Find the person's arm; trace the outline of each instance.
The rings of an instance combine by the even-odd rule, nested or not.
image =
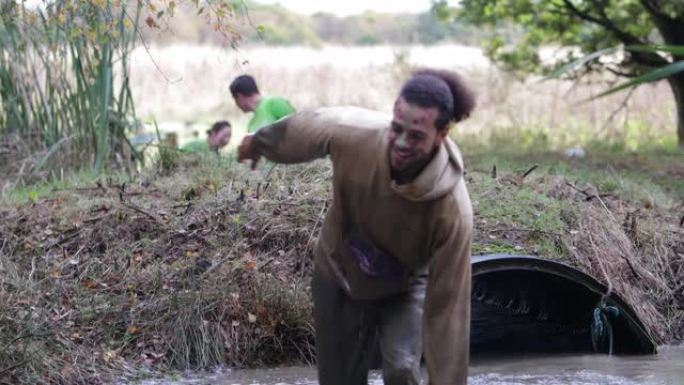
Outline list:
[[[424,310],[424,350],[429,381],[428,385],[466,385],[467,379],[469,352],[471,260],[472,226],[472,214],[469,210],[457,217],[452,226],[439,242],[433,255],[429,272]]]
[[[239,161],[250,159],[255,163],[262,156],[276,163],[295,163],[306,162],[326,156],[330,153],[334,138],[336,122],[333,115],[326,114],[324,110],[318,110],[304,111],[287,117],[259,129],[255,134],[245,137],[239,149]]]

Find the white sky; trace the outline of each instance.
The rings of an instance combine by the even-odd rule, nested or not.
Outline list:
[[[323,12],[332,13],[340,16],[344,16],[361,13],[367,10],[386,13],[419,13],[428,10],[431,6],[431,0],[256,0],[257,2],[265,4],[279,4],[286,8],[299,13],[307,14],[312,14],[318,12]],[[453,5],[458,3],[458,0],[449,0],[448,3]]]
[[[368,10],[384,13],[418,13],[426,11],[431,7],[432,0],[254,0],[257,2],[265,4],[279,4],[286,8],[296,12],[308,15],[318,12],[325,12],[335,14],[339,16],[347,16],[353,14],[358,14]],[[26,5],[32,7],[42,3],[43,0],[26,0]],[[447,0],[450,5],[457,5],[461,0]]]

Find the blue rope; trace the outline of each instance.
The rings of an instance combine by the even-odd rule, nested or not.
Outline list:
[[[603,341],[608,337],[608,354],[612,356],[614,342],[613,329],[610,320],[612,318],[617,318],[620,314],[619,309],[615,306],[607,304],[604,298],[597,305],[593,312],[593,321],[591,325],[591,331],[592,345],[595,352],[599,352],[600,344]]]

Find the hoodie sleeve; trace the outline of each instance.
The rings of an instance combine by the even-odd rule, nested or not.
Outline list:
[[[429,271],[424,314],[424,347],[429,385],[466,385],[467,379],[469,352],[470,304],[472,225],[472,211],[469,206],[466,210],[461,210],[456,219],[436,246]],[[464,199],[470,203],[466,194]]]
[[[284,118],[272,124],[260,128],[254,135],[252,145],[255,152],[271,161],[278,163],[298,163],[311,161],[315,159],[324,157],[330,153],[334,137],[336,123],[333,118],[317,110],[310,110],[297,113]]]

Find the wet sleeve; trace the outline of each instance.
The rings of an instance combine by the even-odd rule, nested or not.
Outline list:
[[[467,381],[469,354],[471,262],[472,224],[472,214],[469,210],[466,215],[461,215],[453,222],[450,230],[439,240],[434,252],[429,271],[424,313],[424,350],[429,381],[428,385],[465,385]]]
[[[336,123],[334,119],[318,110],[306,110],[286,117],[272,124],[260,128],[254,135],[252,145],[255,152],[271,161],[278,163],[298,163],[311,161],[329,155],[335,142]]]

